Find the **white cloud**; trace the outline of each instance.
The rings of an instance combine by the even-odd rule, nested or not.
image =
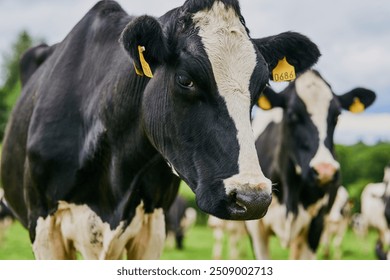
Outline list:
[[[383,113],[381,114],[362,114],[358,115],[346,112],[341,115],[336,128],[335,135],[335,142],[340,144],[349,145],[354,144],[360,141],[366,144],[370,145],[375,144],[380,141],[386,142],[390,142],[390,114]]]

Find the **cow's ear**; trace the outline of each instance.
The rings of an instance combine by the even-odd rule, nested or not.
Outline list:
[[[269,110],[273,108],[278,107],[284,108],[285,106],[285,95],[276,93],[274,90],[267,86],[263,91],[260,96],[258,100],[257,104],[261,109],[265,110]]]
[[[342,107],[343,108],[350,111],[354,113],[358,113],[362,112],[374,102],[376,98],[376,94],[372,91],[367,89],[361,88],[356,88],[342,95],[338,96],[339,101]]]
[[[270,72],[277,66],[279,62],[286,58],[287,62],[294,67],[297,74],[301,73],[308,69],[316,63],[321,54],[317,46],[309,39],[305,36],[295,32],[287,32],[277,35],[253,40],[259,51],[261,53],[268,64]],[[273,79],[272,74],[270,79]]]
[[[145,15],[132,20],[124,29],[120,37],[120,42],[133,60],[134,66],[138,75],[145,75],[151,78],[153,76],[152,69],[163,62],[164,62],[167,56],[166,39],[160,24],[155,18]]]

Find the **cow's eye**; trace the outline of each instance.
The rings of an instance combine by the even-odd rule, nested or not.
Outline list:
[[[189,89],[193,87],[194,85],[193,81],[187,76],[182,74],[178,74],[180,75],[177,75],[177,81],[180,86],[184,88]]]

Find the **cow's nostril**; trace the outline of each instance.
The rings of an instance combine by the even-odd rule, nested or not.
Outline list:
[[[270,194],[265,191],[256,188],[247,190],[241,192],[239,191],[235,191],[230,194],[233,203],[232,207],[233,209],[233,213],[231,219],[240,220],[244,220],[259,219],[263,217],[266,213],[269,205],[270,205],[272,198],[271,194]]]

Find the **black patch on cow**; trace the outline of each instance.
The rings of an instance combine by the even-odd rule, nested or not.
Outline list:
[[[323,206],[319,211],[319,213],[312,220],[309,227],[308,238],[308,242],[310,249],[315,253],[319,245],[320,240],[324,227],[324,220],[327,209]]]

